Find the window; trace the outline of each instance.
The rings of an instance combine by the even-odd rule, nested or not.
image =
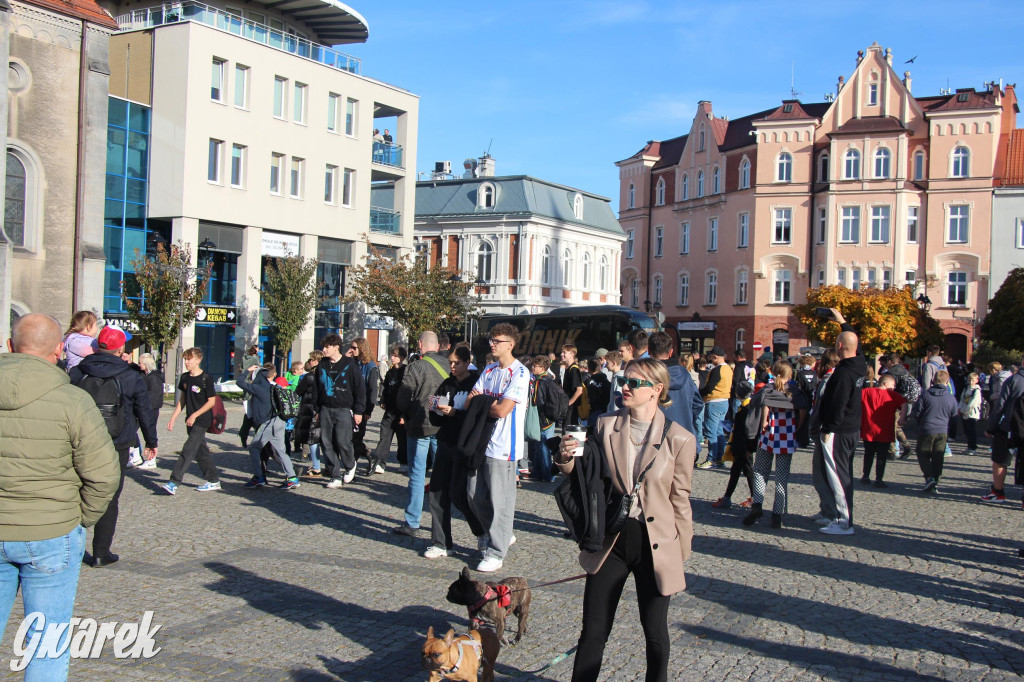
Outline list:
[[[274,89],[273,116],[279,119],[284,119],[286,108],[286,98],[288,79],[279,76],[275,76]]]
[[[627,207],[631,209],[635,208],[635,187],[633,184],[629,184],[628,190]]]
[[[823,154],[819,157],[818,166],[818,181],[824,183],[829,181],[829,154]]]
[[[750,177],[751,165],[749,160],[744,158],[740,167],[740,189],[745,189],[750,187]]]
[[[270,173],[270,192],[273,194],[281,194],[281,180],[283,172],[283,162],[285,155],[278,153],[272,153]]]
[[[682,177],[681,194],[682,200],[689,200],[689,181],[688,174],[684,174]]]
[[[749,213],[740,213],[738,219],[738,248],[746,248],[749,244]]]
[[[717,290],[718,278],[716,272],[711,272],[706,274],[705,299],[705,305],[717,305]]]
[[[882,286],[883,290],[887,290],[892,288],[892,276],[893,272],[892,269],[887,268],[883,268],[882,273]]]
[[[3,231],[14,246],[22,247],[26,246],[26,215],[29,192],[29,179],[26,165],[16,153],[8,148],[6,162],[6,188],[4,220]]]
[[[825,269],[818,269],[816,279],[816,286],[820,287],[825,285]]]
[[[358,101],[353,99],[346,99],[346,106],[345,131],[346,136],[354,137],[356,133],[357,117],[357,109]]]
[[[689,278],[688,274],[679,274],[677,283],[678,291],[678,306],[689,306]]]
[[[970,154],[968,148],[961,146],[955,148],[952,157],[952,172],[951,176],[955,178],[965,178],[969,177],[969,166]]]
[[[699,131],[699,142],[698,151],[705,151],[705,129],[703,124],[702,124]]]
[[[874,177],[880,179],[888,179],[890,176],[890,170],[891,154],[887,148],[880,148],[875,151],[874,166]]]
[[[870,83],[868,87],[868,106],[876,106],[878,103],[878,83]]]
[[[541,255],[541,283],[546,286],[550,286],[552,280],[551,275],[551,250],[549,246],[545,245],[542,250]]]
[[[715,167],[713,171],[713,188],[712,193],[717,194],[721,192],[721,172],[719,167]]]
[[[634,279],[631,283],[631,306],[635,308],[639,307],[639,280]]]
[[[860,289],[861,281],[861,272],[859,268],[852,268],[851,274],[852,276],[852,290],[857,291]]]
[[[663,256],[663,252],[664,230],[663,226],[655,226],[654,257],[659,258]]]
[[[966,306],[967,296],[967,272],[955,271],[948,274],[947,297],[947,305],[952,306]]]
[[[234,95],[234,103],[235,107],[243,109],[248,109],[249,103],[249,67],[236,64],[235,70]]]
[[[574,217],[578,220],[583,220],[584,201],[582,195],[577,193],[574,197],[573,204],[573,209]]]
[[[476,266],[476,282],[481,283],[488,283],[492,281],[493,248],[487,241],[481,241],[477,249]]]
[[[792,271],[783,269],[774,271],[774,280],[773,303],[780,303],[787,304],[792,303]]]
[[[634,239],[635,231],[632,229],[630,229],[627,234],[626,249],[626,259],[633,259],[634,255],[634,246],[635,242]]]
[[[293,198],[301,199],[303,195],[304,179],[304,166],[305,160],[300,158],[292,157],[291,161],[290,176],[290,196]]]
[[[662,304],[663,286],[663,278],[658,274],[654,279],[653,286],[654,291],[653,296],[653,303],[654,303],[660,306]]]
[[[792,235],[792,209],[788,208],[779,208],[774,211],[775,217],[774,222],[773,243],[780,244],[786,244],[791,243]]]
[[[599,269],[598,273],[599,279],[598,285],[600,291],[607,291],[609,287],[608,286],[609,264],[607,257],[605,255],[601,255],[599,261]]]
[[[915,285],[916,281],[916,270],[907,270],[905,273],[905,284]]]
[[[590,289],[591,265],[591,257],[589,252],[584,251],[581,261],[581,286],[586,291]]]
[[[737,350],[741,350],[745,348],[745,328],[738,328],[735,333],[735,347]]]
[[[308,86],[301,83],[295,83],[293,97],[293,120],[297,123],[305,123],[306,109],[306,98],[308,90]]]
[[[923,151],[919,151],[914,154],[914,180],[921,180],[925,179],[925,155]]]
[[[818,212],[818,218],[816,240],[817,244],[824,244],[827,236],[827,207],[819,207]]]
[[[1024,218],[1018,218],[1016,221],[1016,249],[1024,249]]]
[[[486,184],[482,187],[481,196],[482,201],[481,206],[484,208],[494,208],[494,188],[491,184]]]
[[[232,187],[241,188],[245,186],[245,176],[247,149],[244,145],[232,144],[231,175],[230,181]]]
[[[846,268],[837,268],[837,285],[846,287]]]
[[[872,206],[871,211],[872,215],[871,220],[870,237],[869,241],[872,243],[889,243],[890,239],[890,212],[891,210],[889,206]]]
[[[748,272],[745,270],[741,270],[737,275],[736,304],[748,304]]]
[[[224,142],[211,138],[209,141],[208,156],[208,181],[212,183],[221,183],[221,158]]]
[[[340,95],[331,92],[328,97],[327,120],[327,130],[330,132],[338,132],[338,104],[340,99]]]
[[[655,200],[655,205],[658,206],[664,205],[665,201],[665,182],[663,178],[660,178],[657,183],[656,187]]]
[[[877,270],[874,268],[870,268],[866,270],[867,276],[867,286],[871,288],[877,288]]]
[[[709,252],[718,250],[718,218],[711,218],[708,222],[708,244],[707,248]]]
[[[226,61],[215,56],[212,61],[211,88],[211,100],[224,104],[226,95],[225,88],[225,75]]]
[[[791,154],[784,152],[778,157],[777,168],[777,175],[776,180],[779,182],[792,182],[792,170],[793,160]]]
[[[949,206],[949,218],[947,236],[947,242],[952,243],[968,243],[969,215],[969,206],[963,205]]]
[[[854,206],[848,206],[842,208],[842,221],[840,237],[840,243],[859,243],[860,214],[860,207]]]
[[[846,152],[844,160],[844,179],[858,179],[860,176],[860,154],[856,149],[851,149]]]
[[[570,288],[572,280],[572,255],[570,250],[566,248],[563,250],[562,257],[562,288]]]
[[[690,222],[684,222],[680,224],[680,254],[689,254],[690,250]]]
[[[703,171],[699,171],[697,175],[697,185],[696,187],[697,197],[700,198],[704,196],[704,176]]]
[[[342,206],[350,207],[353,205],[354,195],[355,170],[346,168],[343,172],[342,199]]]
[[[336,203],[337,166],[327,165],[325,170],[324,203],[332,205]]]
[[[907,232],[906,241],[909,243],[918,243],[919,207],[915,206],[908,207],[907,228]]]

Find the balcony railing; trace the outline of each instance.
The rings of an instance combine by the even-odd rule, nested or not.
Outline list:
[[[370,212],[370,231],[373,233],[380,233],[397,235],[400,234],[400,213],[388,209],[371,207]]]
[[[158,6],[133,10],[116,18],[120,30],[136,30],[183,22],[197,22],[291,54],[358,75],[361,60],[279,29],[255,22],[217,8],[189,0],[184,2],[166,3]]]
[[[373,155],[372,159],[374,163],[403,168],[403,149],[401,145],[375,141],[372,146]]]

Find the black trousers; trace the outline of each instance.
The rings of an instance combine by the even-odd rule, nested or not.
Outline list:
[[[188,436],[171,474],[171,480],[180,484],[186,472],[194,461],[199,465],[202,477],[208,482],[219,482],[219,474],[205,440],[205,437],[208,427],[195,425],[191,427],[186,427]]]
[[[242,420],[239,430],[239,436],[243,446],[246,447],[248,438],[253,425],[250,417],[246,414],[244,414]]]
[[[404,424],[398,424],[400,416],[392,412],[385,411],[380,426],[379,443],[374,452],[374,457],[383,464],[387,461],[390,450],[392,439],[397,437],[397,459],[400,465],[408,465],[406,430]]]
[[[364,440],[369,419],[372,413],[372,407],[369,413],[364,414],[360,423],[355,428],[353,435],[353,441],[354,457],[355,461],[359,461],[360,459],[369,458],[369,452]]]
[[[353,419],[352,410],[345,408],[323,407],[320,412],[321,436],[321,451],[327,461],[326,470],[329,477],[340,478],[344,472],[353,469],[356,464],[353,447]]]
[[[616,609],[628,575],[633,573],[641,622],[646,640],[646,681],[667,682],[667,675],[670,645],[667,618],[670,597],[658,593],[653,564],[653,558],[647,531],[643,522],[629,518],[600,571],[587,577],[584,598],[581,633],[575,658],[572,678],[573,682],[590,682],[598,679],[605,646],[611,631]]]
[[[733,462],[730,471],[730,476],[725,493],[724,497],[730,498],[734,493],[741,475],[746,478],[751,497],[753,494],[753,472],[750,451],[739,452],[734,447],[733,452]]]
[[[862,477],[866,479],[870,477],[873,462],[875,465],[876,471],[875,480],[879,482],[883,480],[889,449],[892,444],[887,442],[874,442],[864,441],[864,451],[865,451]]]
[[[110,555],[112,542],[116,529],[119,511],[119,498],[123,488],[125,471],[131,444],[115,445],[120,465],[120,479],[118,487],[106,510],[94,527],[93,548],[93,556],[106,557]]]
[[[484,527],[469,507],[467,491],[467,472],[464,460],[458,455],[453,446],[438,440],[434,462],[429,481],[429,505],[431,513],[431,539],[433,544],[450,550],[453,546],[451,524],[453,507],[462,513],[466,519],[474,536],[479,537],[485,533]]]

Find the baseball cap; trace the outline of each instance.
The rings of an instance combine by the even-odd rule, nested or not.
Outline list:
[[[132,337],[130,333],[112,324],[107,324],[99,333],[97,341],[99,348],[106,350],[115,350],[124,346]]]
[[[602,348],[598,348],[595,354],[595,357],[600,358],[602,358],[607,355],[609,351],[605,348],[601,347]]]
[[[709,352],[708,355],[714,355],[720,357],[726,357],[726,353],[723,347],[715,345]]]

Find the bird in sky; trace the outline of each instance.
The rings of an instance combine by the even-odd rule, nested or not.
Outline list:
[[[917,57],[917,55],[915,55],[915,56],[905,61],[905,64],[909,64],[914,63]]]

